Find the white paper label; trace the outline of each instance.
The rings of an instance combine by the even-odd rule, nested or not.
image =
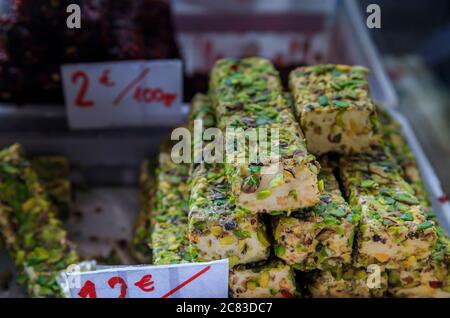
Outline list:
[[[99,128],[162,125],[170,125],[181,122],[183,116],[181,111],[182,97],[182,66],[180,60],[157,60],[153,61],[132,61],[97,63],[69,64],[62,66],[62,75],[65,101],[70,128]]]
[[[153,266],[121,266],[93,271],[67,273],[67,280],[72,298],[224,298],[228,297],[228,258],[218,261],[199,263]]]

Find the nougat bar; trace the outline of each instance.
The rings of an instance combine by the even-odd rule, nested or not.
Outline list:
[[[296,114],[305,135],[308,151],[314,154],[319,155],[330,152],[335,152],[343,154],[362,153],[370,153],[372,144],[379,144],[378,125],[378,120],[375,107],[369,95],[369,88],[367,78],[368,70],[363,67],[357,66],[325,64],[319,65],[300,67],[290,73],[289,82],[290,90],[294,97]]]

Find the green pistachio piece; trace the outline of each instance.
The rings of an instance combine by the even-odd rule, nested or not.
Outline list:
[[[282,245],[277,245],[275,248],[275,255],[278,257],[282,257],[285,253],[286,251],[284,246]]]
[[[338,101],[334,101],[334,105],[335,105],[339,107],[345,108],[350,106],[349,102],[345,101],[341,101],[337,100]]]
[[[267,198],[271,195],[271,191],[269,190],[263,190],[258,192],[257,197],[258,200],[262,200]]]
[[[419,201],[414,197],[406,193],[401,193],[399,194],[393,194],[392,197],[396,200],[401,202],[404,203],[412,205],[419,204]]]
[[[413,221],[414,219],[411,213],[404,213],[400,216],[400,220],[401,219],[405,221]]]
[[[373,180],[363,180],[361,183],[361,187],[366,188],[375,188],[379,185]]]
[[[319,96],[319,104],[322,106],[327,106],[328,104],[328,97],[324,95],[320,95],[322,96]]]
[[[257,232],[257,237],[258,239],[264,247],[269,247],[271,244],[269,239],[265,230],[262,229],[258,229]]]
[[[433,222],[429,221],[426,221],[422,223],[417,226],[417,230],[425,230],[432,227],[433,226]]]

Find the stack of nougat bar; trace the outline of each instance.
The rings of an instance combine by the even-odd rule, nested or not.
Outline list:
[[[143,199],[147,205],[144,225],[138,233],[149,233],[145,245],[155,264],[205,261],[228,258],[230,263],[229,287],[231,297],[289,297],[302,295],[316,297],[449,297],[449,242],[443,230],[436,224],[414,160],[398,125],[383,112],[380,126],[376,107],[369,95],[366,68],[342,65],[322,65],[297,68],[290,75],[290,96],[283,91],[277,71],[269,61],[259,58],[248,58],[240,60],[225,59],[218,61],[212,70],[208,95],[197,94],[193,100],[187,127],[193,132],[193,120],[203,120],[204,129],[218,127],[223,133],[232,134],[252,128],[267,128],[269,138],[277,130],[278,156],[269,155],[254,163],[249,158],[253,146],[244,139],[224,143],[225,162],[176,164],[168,146],[162,148],[156,173],[152,178],[152,171],[145,167],[142,180],[154,180],[153,186],[145,185]],[[236,152],[248,160],[240,161],[228,156]],[[205,142],[204,148],[193,145],[194,153],[212,146]]]
[[[16,144],[0,151],[0,234],[5,246],[17,268],[19,281],[24,287],[29,295],[33,297],[58,297],[63,296],[61,288],[57,281],[58,274],[70,265],[79,262],[79,257],[72,244],[68,241],[66,232],[60,219],[67,216],[71,198],[69,176],[69,166],[66,158],[55,156],[36,157],[29,160],[25,155],[23,149],[20,145]]]

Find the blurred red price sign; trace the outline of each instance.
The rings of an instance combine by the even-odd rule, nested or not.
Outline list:
[[[62,75],[65,101],[70,128],[100,128],[163,125],[172,125],[181,121],[182,117],[181,105],[182,101],[182,66],[180,60],[157,60],[153,61],[131,61],[100,63],[69,64],[62,66]]]
[[[228,294],[228,259],[210,262],[155,266],[121,266],[85,272],[75,272],[67,273],[67,281],[71,297],[76,298],[197,298],[201,297],[214,298],[226,298]]]

